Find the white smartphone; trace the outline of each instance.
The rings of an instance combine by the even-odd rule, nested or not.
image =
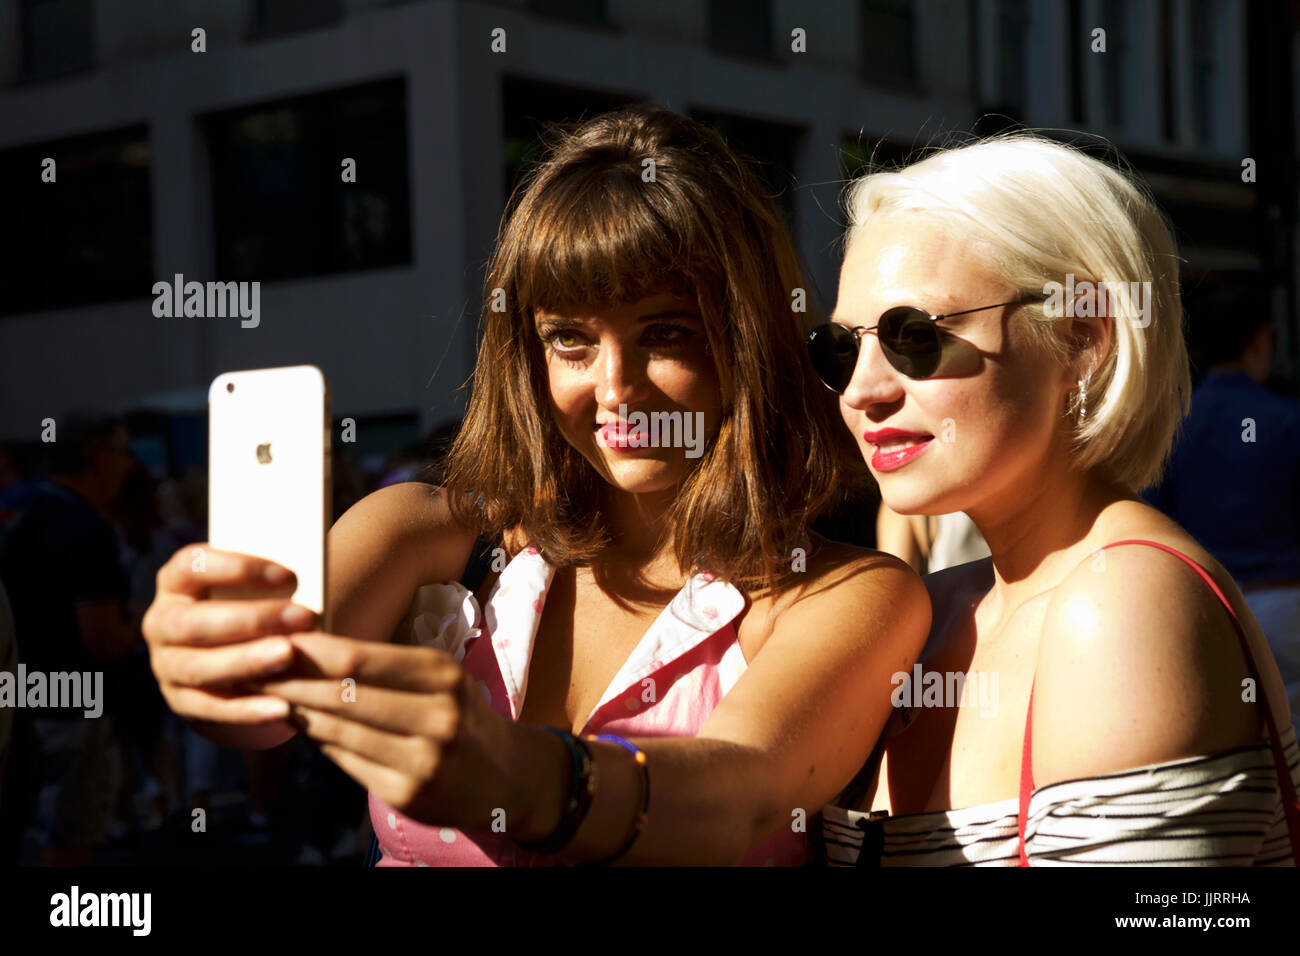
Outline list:
[[[209,543],[214,547],[268,558],[295,571],[297,588],[270,589],[212,588],[213,598],[286,597],[320,614],[320,629],[328,630],[326,599],[326,539],[331,507],[331,424],[329,387],[323,372],[310,365],[226,372],[213,379],[209,391]]]

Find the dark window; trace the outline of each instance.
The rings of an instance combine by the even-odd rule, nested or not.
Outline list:
[[[625,96],[540,83],[506,77],[502,82],[504,136],[503,164],[505,196],[510,196],[523,173],[543,155],[541,136],[544,125],[550,123],[575,123],[623,106],[644,101],[643,97],[631,95]]]
[[[605,0],[526,0],[529,10],[537,14],[552,18],[593,25],[607,25],[607,17]]]
[[[221,280],[267,280],[400,265],[411,262],[405,80],[399,79],[209,115],[202,120],[211,156],[216,264]],[[342,182],[344,158],[356,161],[356,182]]]
[[[1173,24],[1170,0],[1160,0],[1159,13],[1159,34],[1161,38],[1161,92],[1164,138],[1168,141],[1174,140],[1176,136],[1175,85],[1175,66],[1173,40]]]
[[[999,65],[999,92],[1003,107],[1017,119],[1024,117],[1027,94],[1026,62],[1028,54],[1027,34],[1031,20],[1025,0],[1001,0],[999,8],[998,31]]]
[[[861,4],[861,74],[864,82],[870,85],[893,87],[913,87],[917,81],[915,46],[915,23],[911,0],[864,0]]]
[[[1084,68],[1085,56],[1091,55],[1091,31],[1085,29],[1083,21],[1083,8],[1081,0],[1069,0],[1067,32],[1069,46],[1070,90],[1070,103],[1071,117],[1074,121],[1082,123],[1085,119],[1085,95],[1086,73]]]
[[[692,117],[711,126],[720,133],[730,147],[745,158],[768,186],[779,207],[783,210],[792,235],[796,232],[794,215],[795,211],[794,192],[797,185],[795,174],[798,152],[803,133],[799,127],[719,113],[691,111]]]
[[[0,313],[10,314],[149,296],[153,277],[149,167],[152,159],[146,126],[0,151],[0,181],[5,183],[5,218],[10,227],[0,230]],[[55,160],[56,182],[42,182],[42,162],[47,157]]]
[[[1215,60],[1213,50],[1214,39],[1210,5],[1206,0],[1192,0],[1190,7],[1191,79],[1192,116],[1194,133],[1197,143],[1209,143],[1214,139],[1214,122],[1212,98],[1215,81]]]
[[[1119,0],[1104,0],[1102,11],[1103,21],[1101,25],[1106,31],[1106,53],[1094,54],[1103,58],[1101,72],[1106,113],[1106,122],[1116,127],[1122,127],[1125,122],[1126,112],[1125,103],[1130,91],[1126,81],[1128,50],[1127,34],[1128,26],[1125,4]]]
[[[342,0],[253,0],[252,6],[250,32],[255,36],[273,36],[287,34],[322,26],[337,22],[342,16]]]
[[[23,80],[38,81],[89,70],[92,65],[92,5],[90,0],[23,0],[20,10],[21,18],[23,68],[22,73]]]
[[[709,45],[715,52],[727,55],[768,59],[774,56],[771,0],[709,0]]]

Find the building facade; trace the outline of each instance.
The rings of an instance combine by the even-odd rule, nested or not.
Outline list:
[[[832,0],[812,5],[794,0],[249,0],[142,3],[137,0],[0,0],[0,179],[5,195],[0,257],[0,440],[34,441],[44,420],[71,408],[154,409],[200,416],[207,383],[220,371],[302,363],[319,364],[331,379],[335,417],[356,419],[359,443],[406,441],[459,414],[473,360],[482,276],[511,184],[543,120],[573,119],[631,100],[650,100],[710,121],[761,163],[791,218],[816,298],[833,303],[839,256],[841,186],[869,155],[888,160],[967,131],[1014,123],[1104,135],[1124,152],[1174,219],[1189,279],[1266,284],[1281,336],[1278,369],[1294,388],[1296,366],[1294,29],[1287,7],[1224,1]],[[153,285],[183,281],[260,283],[256,325],[234,316],[158,316]]]

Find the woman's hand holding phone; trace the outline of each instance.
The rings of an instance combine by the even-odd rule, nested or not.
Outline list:
[[[535,751],[562,747],[545,732],[535,732],[529,742],[526,732],[494,712],[460,663],[442,651],[432,648],[381,643],[317,632],[292,635],[296,655],[294,666],[283,674],[257,683],[258,689],[293,703],[291,722],[309,736],[345,772],[392,807],[427,825],[486,828],[494,824],[494,812],[505,811],[512,832],[529,832],[538,775],[521,771],[524,763]],[[549,766],[560,767],[563,759],[552,751]]]
[[[266,680],[289,667],[295,655],[287,634],[312,629],[318,618],[314,612],[274,593],[292,593],[293,571],[263,558],[212,548],[203,543],[180,548],[158,572],[156,597],[146,612],[141,626],[149,648],[152,668],[168,706],[184,719],[231,725],[261,725],[278,721],[281,739],[292,735],[292,728],[282,720],[290,713],[287,701],[246,687],[250,682]],[[216,599],[208,596],[212,588],[269,594],[266,598]]]

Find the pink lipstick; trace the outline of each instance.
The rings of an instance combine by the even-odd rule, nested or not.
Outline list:
[[[617,450],[638,449],[648,446],[649,435],[643,430],[632,429],[624,419],[605,423],[597,430],[598,442],[606,448]]]

